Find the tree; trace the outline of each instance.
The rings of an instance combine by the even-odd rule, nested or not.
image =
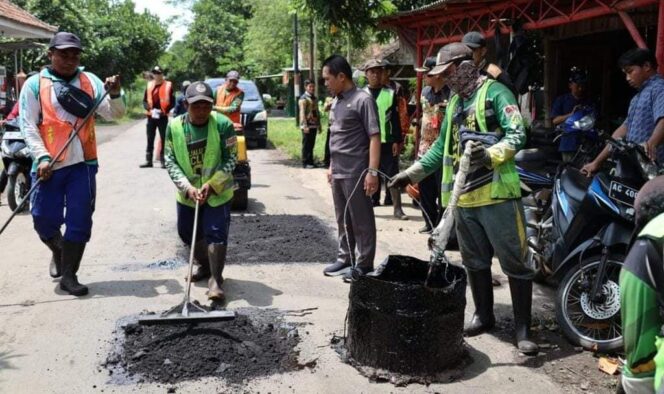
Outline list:
[[[252,0],[251,3],[254,10],[253,16],[247,23],[248,27],[244,42],[246,63],[252,73],[256,75],[263,74],[270,74],[281,71],[282,68],[292,63],[293,34],[292,27],[292,16],[289,11],[289,0]]]

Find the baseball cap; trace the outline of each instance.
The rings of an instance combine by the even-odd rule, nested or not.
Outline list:
[[[206,101],[211,103],[214,101],[213,97],[213,93],[211,87],[206,83],[201,81],[197,81],[188,86],[185,93],[185,97],[188,103],[192,104],[199,101]]]
[[[240,75],[238,71],[232,70],[227,73],[226,78],[228,80],[234,80],[239,81],[240,77]]]
[[[444,72],[453,62],[472,59],[472,50],[466,45],[459,42],[447,44],[439,50],[436,59],[436,66],[427,74],[432,75],[436,75]]]
[[[157,65],[158,66],[154,66],[152,70],[151,69],[152,74],[163,74],[163,70]]]
[[[416,72],[420,72],[422,73],[427,72],[434,68],[436,64],[436,58],[434,57],[430,57],[426,58],[421,67],[414,68]]]
[[[585,84],[587,83],[588,75],[586,70],[581,69],[577,67],[572,67],[570,70],[569,82],[574,83],[581,84]]]
[[[72,33],[66,32],[57,32],[51,39],[49,45],[49,49],[56,49],[60,50],[70,48],[76,48],[82,51],[83,50],[80,39],[79,37]]]
[[[363,67],[363,71],[366,71],[372,68],[385,68],[386,64],[383,60],[374,58],[369,60],[365,63]]]
[[[486,46],[486,40],[484,36],[480,32],[476,31],[467,32],[463,37],[461,42],[471,48],[474,49]]]

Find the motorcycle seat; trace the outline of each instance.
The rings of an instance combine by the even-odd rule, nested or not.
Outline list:
[[[584,198],[587,192],[587,189],[591,181],[591,179],[582,174],[579,170],[569,167],[563,170],[560,176],[561,189],[573,200],[580,203]]]
[[[518,152],[515,156],[515,160],[517,164],[528,162],[529,163],[533,162],[540,161],[544,162],[547,158],[548,155],[543,151],[538,148],[531,148],[529,149],[523,149]]]

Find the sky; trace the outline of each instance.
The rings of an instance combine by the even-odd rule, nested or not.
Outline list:
[[[141,12],[146,8],[150,13],[155,14],[163,21],[167,21],[170,17],[178,15],[184,15],[187,19],[191,14],[188,9],[185,12],[181,9],[168,4],[166,0],[134,0],[135,5],[135,9],[137,12]],[[168,24],[169,31],[171,32],[171,44],[176,41],[180,40],[187,33],[187,27],[181,22]]]

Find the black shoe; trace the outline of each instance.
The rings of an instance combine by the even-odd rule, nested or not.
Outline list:
[[[83,296],[88,294],[88,288],[78,282],[77,274],[86,244],[71,242],[64,240],[62,246],[62,277],[60,281],[60,288],[64,291],[75,296]]]
[[[350,270],[346,273],[344,274],[342,278],[345,283],[350,283],[351,281],[359,279],[359,277],[363,276],[373,271],[373,267],[362,267],[356,266],[355,268]]]
[[[325,276],[337,276],[345,274],[350,268],[350,263],[347,263],[336,261],[325,268],[323,272]]]
[[[475,312],[472,317],[470,322],[464,326],[464,332],[465,336],[470,337],[478,335],[488,331],[495,326],[495,317],[493,311],[493,291],[491,271],[490,269],[475,271],[467,271],[468,277],[468,282],[470,286],[473,299],[475,306]]]
[[[139,165],[139,168],[149,168],[153,167],[153,155],[151,154],[146,154],[146,162],[142,164]]]
[[[63,238],[59,230],[52,239],[44,240],[42,238],[42,242],[48,246],[52,253],[52,257],[49,266],[49,273],[51,277],[56,278],[60,278],[62,271],[62,246]]]
[[[531,310],[532,302],[532,281],[523,279],[509,278],[509,283],[514,315],[515,334],[518,350],[525,355],[536,355],[539,350],[538,346],[530,337]]]
[[[424,226],[417,231],[421,234],[431,234],[432,232],[432,228],[429,226],[426,225]]]

